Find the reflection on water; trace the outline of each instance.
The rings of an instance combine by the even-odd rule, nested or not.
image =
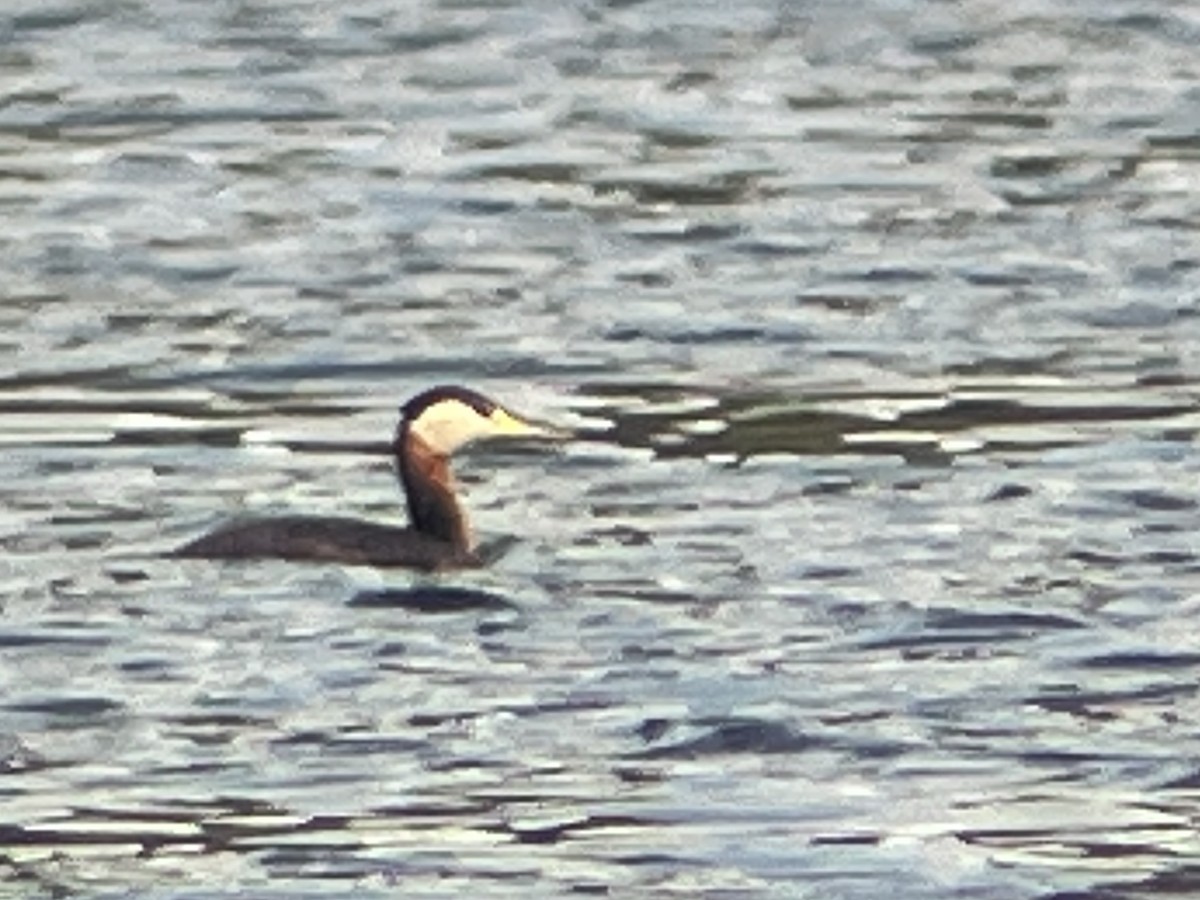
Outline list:
[[[878,898],[1147,897],[1196,889],[1196,609],[1198,293],[1194,16],[1170,2],[765,4],[418,4],[22,3],[0,15],[0,417],[0,873],[32,895],[495,896],[619,895]],[[174,560],[165,553],[214,523],[244,514],[307,513],[401,522],[403,505],[386,451],[399,404],[419,387],[467,382],[526,412],[577,429],[581,438],[550,457],[481,447],[457,466],[476,525],[504,551],[488,569],[431,577],[362,568]]]

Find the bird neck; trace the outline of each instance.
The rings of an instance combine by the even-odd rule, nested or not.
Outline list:
[[[470,552],[472,544],[470,529],[465,512],[458,502],[447,456],[435,452],[403,422],[396,436],[395,449],[398,474],[406,497],[411,526],[417,532],[448,543],[459,551]]]

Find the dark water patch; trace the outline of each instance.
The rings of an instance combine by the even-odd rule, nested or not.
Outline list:
[[[695,68],[687,68],[682,71],[675,73],[665,82],[664,87],[667,91],[676,92],[682,92],[714,83],[718,77],[714,72]],[[646,0],[608,0],[606,5],[614,9],[626,8],[638,5]]]
[[[1008,424],[1109,422],[1118,420],[1131,421],[1166,418],[1188,412],[1187,406],[1164,403],[1141,405],[1101,404],[1098,396],[1095,405],[1058,405],[1048,402],[1039,403],[1035,398],[1027,400],[954,399],[941,409],[916,411],[902,416],[902,422],[908,427],[940,432],[959,431],[982,425]]]
[[[68,646],[97,648],[109,646],[112,642],[112,637],[97,635],[82,635],[72,632],[33,629],[25,631],[0,631],[0,651],[32,647],[55,646]]]
[[[474,798],[470,799],[458,796],[448,796],[434,799],[424,799],[401,803],[377,806],[370,809],[370,815],[381,819],[408,820],[439,820],[443,819],[466,821],[496,812],[498,805],[495,801]]]
[[[774,407],[781,405],[777,398],[722,398],[716,408],[703,410],[700,414],[705,418],[729,423],[728,429],[717,435],[687,435],[675,444],[663,445],[655,437],[665,433],[678,433],[678,426],[692,419],[685,413],[671,411],[657,412],[652,404],[648,409],[605,408],[601,413],[613,424],[609,430],[598,432],[596,436],[629,447],[653,447],[660,456],[702,456],[714,453],[734,453],[745,458],[759,453],[782,452],[833,454],[842,447],[842,434],[868,421],[859,417],[823,414],[815,410],[796,409],[797,400],[788,401],[791,409],[766,412],[752,418],[744,415],[759,401],[765,406],[775,399]]]
[[[1022,187],[1013,187],[997,190],[998,196],[1013,208],[1060,207],[1072,205],[1086,198],[1090,192],[1085,186],[1029,185]]]
[[[1073,750],[1044,748],[1025,751],[1015,754],[1015,758],[1033,769],[1051,769],[1062,773],[1059,777],[1066,782],[1084,782],[1097,775],[1108,776],[1115,768],[1123,766],[1144,767],[1145,761],[1144,757],[1115,753],[1099,753],[1082,750]]]
[[[965,125],[986,128],[1010,129],[1018,131],[1040,131],[1051,128],[1055,121],[1047,114],[1004,109],[981,110],[951,111],[939,113],[910,113],[909,118],[914,121],[921,122]]]
[[[597,546],[614,544],[629,547],[649,545],[653,543],[653,536],[647,531],[630,526],[617,525],[609,527],[593,530],[576,541],[576,546]]]
[[[117,524],[144,520],[145,514],[143,510],[111,508],[104,508],[85,513],[65,514],[59,514],[50,516],[47,521],[52,525],[69,527],[99,523],[108,523]]]
[[[61,539],[62,546],[68,550],[88,550],[97,549],[108,545],[112,542],[111,534],[107,530],[98,528],[94,531],[65,535]]]
[[[160,777],[166,779],[173,779],[181,776],[185,778],[205,778],[231,774],[243,777],[249,777],[254,774],[247,765],[228,762],[194,762],[178,765],[149,766],[145,770],[146,775],[150,777]]]
[[[760,178],[773,174],[768,170],[734,171],[689,179],[684,176],[651,178],[619,177],[595,177],[590,180],[591,187],[600,194],[621,193],[631,195],[638,204],[651,205],[671,203],[683,206],[723,206],[734,205],[744,201],[755,192]]]
[[[1153,151],[1168,151],[1173,158],[1182,158],[1191,159],[1200,157],[1200,131],[1194,132],[1171,134],[1153,134],[1146,137],[1147,146]],[[1160,155],[1156,153],[1156,157]]]
[[[28,368],[11,375],[0,376],[0,389],[7,391],[17,391],[25,389],[63,385],[87,385],[93,389],[115,388],[120,389],[137,380],[131,368],[123,365],[114,364],[109,366],[63,367],[50,370],[40,370]]]
[[[1037,265],[1016,263],[1001,268],[986,262],[979,262],[970,267],[957,270],[958,276],[968,284],[983,287],[1044,287],[1054,285],[1066,286],[1072,284],[1081,286],[1086,282],[1087,276],[1083,271],[1061,266]],[[1029,202],[1038,202],[1047,198],[1041,197]]]
[[[1074,662],[1075,666],[1086,669],[1127,669],[1137,671],[1156,671],[1194,668],[1200,665],[1200,653],[1171,653],[1150,651],[1144,652],[1124,651],[1090,657]]]
[[[1068,845],[1077,845],[1081,843],[1081,838],[1059,829],[1047,827],[1043,828],[977,829],[965,829],[954,832],[957,838],[968,843],[992,846],[1023,846],[1030,847],[1040,844],[1049,847],[1057,846],[1064,848]],[[1138,830],[1154,830],[1153,826],[1138,826]],[[1175,829],[1165,826],[1160,830],[1170,833]]]
[[[997,644],[1031,639],[1029,634],[1014,632],[955,632],[928,634],[909,634],[863,641],[858,645],[865,650],[899,650],[904,659],[914,661],[933,659],[966,659],[998,655]]]
[[[1137,385],[1148,389],[1163,388],[1176,388],[1187,387],[1190,383],[1190,379],[1185,375],[1178,372],[1168,371],[1154,371],[1140,373],[1137,378]],[[1176,440],[1184,440],[1184,437],[1172,437]],[[1186,433],[1181,429],[1180,434]]]
[[[1197,554],[1187,551],[1152,551],[1138,556],[1139,562],[1150,565],[1159,566],[1177,566],[1186,567],[1189,571],[1195,568],[1200,558]],[[1147,533],[1175,533],[1185,529],[1172,527],[1157,529],[1151,526],[1146,526]],[[1186,527],[1188,531],[1194,530],[1194,526],[1190,524]]]
[[[842,93],[831,89],[825,89],[805,94],[789,94],[784,99],[788,109],[797,112],[821,111],[844,108],[861,108],[870,103],[863,96]]]
[[[552,184],[579,184],[586,176],[589,170],[585,166],[551,161],[499,163],[478,166],[461,176],[468,180],[487,180],[500,179]]]
[[[137,106],[127,108],[76,110],[37,123],[16,121],[0,122],[0,133],[37,140],[52,139],[65,142],[120,142],[127,138],[169,132],[180,128],[222,124],[241,124],[252,125],[257,123],[298,124],[337,121],[341,116],[336,110],[311,108],[271,109],[266,107],[189,109],[149,109]]]
[[[837,477],[833,478],[817,476],[801,488],[801,495],[810,497],[847,495],[852,492],[860,485],[852,479],[844,477]]]
[[[924,32],[913,37],[910,41],[910,47],[915,53],[936,56],[954,55],[976,48],[984,38],[977,32],[968,31],[948,30]]]
[[[861,281],[872,284],[917,283],[929,282],[937,277],[937,273],[900,266],[875,266],[858,273],[848,273],[840,276],[852,281]]]
[[[1067,576],[1057,577],[1045,577],[1038,575],[1020,575],[1005,585],[1002,593],[1008,596],[1020,596],[1025,599],[1033,595],[1048,601],[1050,593],[1057,591],[1068,592],[1074,598],[1084,592],[1085,584],[1080,578]]]
[[[832,564],[821,564],[802,567],[798,572],[799,577],[806,580],[824,583],[856,578],[863,575],[864,570],[860,567]],[[805,490],[806,497],[816,495]]]
[[[817,847],[824,846],[878,846],[884,839],[884,835],[872,833],[815,834],[810,840],[810,844]]]
[[[272,742],[275,747],[288,747],[323,746],[333,739],[333,733],[325,730],[308,730],[297,732],[291,732],[276,738]]]
[[[1197,555],[1189,551],[1170,551],[1164,550],[1125,554],[1088,548],[1070,551],[1066,555],[1066,559],[1081,564],[1085,567],[1113,571],[1128,567],[1147,566],[1175,566],[1188,567],[1196,563]],[[1143,526],[1148,532],[1152,530]]]
[[[1051,712],[1061,712],[1086,719],[1107,718],[1120,709],[1136,707],[1141,701],[1163,702],[1173,702],[1178,698],[1188,698],[1200,693],[1200,682],[1159,682],[1126,690],[1087,690],[1075,685],[1050,688],[1035,696],[1026,698],[1021,703]]]
[[[1166,790],[1175,790],[1191,792],[1200,789],[1200,767],[1186,775],[1163,782],[1160,787]]]
[[[1066,558],[1074,562],[1082,563],[1084,566],[1113,570],[1128,562],[1127,558],[1115,553],[1110,553],[1089,549],[1068,551]]]
[[[827,742],[830,748],[854,760],[865,761],[894,760],[909,753],[913,748],[912,744],[896,741],[849,738],[844,736]]]
[[[1000,846],[1065,855],[1083,861],[1091,860],[1108,863],[1107,867],[1111,871],[1113,862],[1124,860],[1138,860],[1129,867],[1145,869],[1146,859],[1174,859],[1179,855],[1172,845],[1179,828],[1170,824],[1157,826],[1148,824],[1121,829],[1111,835],[1099,833],[1100,829],[1069,829],[1052,834],[1014,832],[1010,836],[1001,833],[974,835],[964,839],[987,846]],[[1174,890],[1162,888],[1161,873],[1149,876],[1145,882],[1116,881],[1112,884],[1125,886],[1115,893],[1102,886],[1086,890],[1058,892],[1050,896],[1062,899],[1071,898],[1094,900],[1135,900],[1142,897],[1178,896]],[[1200,879],[1188,879],[1186,888],[1180,887],[1184,896],[1191,895],[1193,886],[1200,883]],[[1157,889],[1144,894],[1136,888],[1140,884],[1161,886]],[[1159,834],[1164,839],[1160,844],[1152,840]],[[1122,832],[1129,832],[1130,838],[1121,839]]]
[[[50,181],[51,176],[45,173],[27,170],[21,170],[13,168],[4,167],[0,167],[0,183],[5,182],[14,182],[32,184],[44,183]]]
[[[645,719],[633,732],[645,743],[654,743],[664,736],[673,728],[675,723],[671,719],[661,718]]]
[[[1035,613],[1024,611],[1009,611],[1001,613],[977,613],[951,609],[929,610],[925,620],[930,627],[946,629],[963,629],[1018,628],[1029,632],[1071,630],[1089,627],[1085,623],[1070,617],[1048,613]]]
[[[15,14],[10,21],[11,30],[18,36],[23,32],[34,32],[51,31],[68,28],[102,18],[104,13],[95,9],[90,9],[84,5],[65,5],[57,9],[48,9]]]
[[[1080,161],[1077,157],[1032,153],[1012,156],[1004,156],[994,159],[990,167],[990,172],[994,177],[1017,179],[1042,178],[1058,175],[1079,165]]]
[[[1142,114],[1135,113],[1113,116],[1105,121],[1103,127],[1114,132],[1135,132],[1140,139],[1147,133],[1162,127],[1165,119],[1160,115],[1152,113]],[[1143,158],[1142,153],[1118,156],[1112,173],[1115,178],[1125,179],[1135,174]]]
[[[781,723],[749,718],[735,718],[723,720],[700,720],[689,724],[692,728],[702,730],[702,734],[678,742],[626,754],[624,758],[650,760],[673,759],[696,759],[709,756],[733,754],[796,754],[829,746],[829,740],[796,732]]]
[[[514,212],[517,208],[517,203],[510,201],[483,199],[467,199],[459,202],[459,209],[467,216],[502,216]]]
[[[1189,318],[1193,313],[1186,307],[1169,304],[1146,302],[1136,302],[1124,304],[1106,309],[1082,311],[1079,315],[1089,324],[1098,328],[1110,328],[1149,329],[1170,327],[1180,320]]]
[[[1176,18],[1149,12],[1135,12],[1137,13],[1121,14],[1110,19],[1100,18],[1094,20],[1099,27],[1123,29],[1148,33],[1160,36],[1166,36],[1175,31],[1182,31],[1183,22]]]
[[[411,738],[393,737],[372,733],[360,735],[341,735],[322,742],[319,746],[322,755],[361,756],[380,756],[401,759],[416,756],[428,750],[427,742]],[[346,776],[355,779],[359,776]]]
[[[195,284],[227,282],[235,276],[239,270],[237,266],[215,263],[210,265],[197,264],[193,265],[176,264],[162,267],[160,271],[167,273],[185,284]]]
[[[1140,489],[1119,494],[1123,499],[1139,509],[1150,511],[1165,512],[1188,511],[1195,510],[1198,504],[1196,500],[1189,496],[1184,496],[1160,490]]]
[[[464,26],[441,25],[431,22],[425,27],[413,30],[399,30],[371,27],[360,21],[355,29],[344,28],[334,37],[283,29],[275,18],[267,18],[265,13],[243,10],[237,14],[236,24],[225,32],[215,45],[233,50],[258,53],[268,49],[279,56],[265,71],[262,63],[257,64],[259,74],[287,73],[306,64],[311,65],[320,60],[353,60],[360,57],[371,58],[388,54],[407,55],[474,42],[484,34],[477,29]],[[413,81],[428,81],[414,76]]]
[[[589,594],[597,599],[604,600],[608,599],[627,600],[657,604],[688,605],[699,602],[700,598],[693,592],[667,589],[650,583],[640,584],[634,581],[626,582],[617,581],[604,583],[589,582],[586,586]]]
[[[173,660],[158,658],[124,660],[119,666],[120,670],[135,676],[148,676],[157,679],[168,679],[175,664]]]
[[[969,362],[957,362],[944,368],[944,372],[979,382],[983,379],[990,383],[1005,384],[1013,380],[1035,376],[1060,377],[1063,370],[1069,370],[1073,357],[1066,353],[1059,353],[1035,354],[1027,353],[998,356],[981,355]]]
[[[637,271],[619,273],[615,276],[617,280],[624,283],[635,284],[647,289],[664,288],[670,286],[674,281],[668,274],[657,272]]]
[[[896,651],[904,660],[917,661],[936,659],[946,661],[967,661],[975,659],[990,659],[1017,652],[1003,647],[1029,641],[1036,641],[1055,634],[1087,627],[1084,623],[1067,617],[1018,611],[999,613],[967,613],[951,610],[933,610],[924,616],[913,619],[899,629],[892,625],[882,634],[870,634],[856,641],[855,646],[871,651]]]
[[[359,841],[330,843],[327,838],[323,843],[317,836],[324,832],[349,832],[348,826],[353,821],[352,817],[332,814],[304,815],[292,816],[281,810],[261,814],[262,820],[257,822],[247,818],[234,822],[212,817],[200,823],[207,843],[211,849],[250,849],[244,845],[257,846],[271,837],[286,836],[288,848],[297,848],[305,846],[305,842],[296,840],[294,836],[308,834],[315,835],[310,845],[313,850],[327,852],[361,846]],[[281,814],[287,816],[287,821],[272,820]]]
[[[148,572],[143,569],[123,567],[114,567],[110,566],[105,568],[104,572],[114,584],[123,585],[128,585],[146,581],[152,577]]]
[[[152,423],[142,426],[114,428],[108,444],[114,447],[153,447],[202,446],[214,448],[236,448],[242,445],[246,428],[237,426],[221,427],[199,425],[184,427],[155,427]]]
[[[818,255],[824,251],[824,246],[768,239],[743,239],[734,243],[731,248],[735,252],[742,253],[755,258],[770,260],[787,260]]]
[[[995,613],[975,613],[949,609],[933,609],[909,623],[903,632],[861,639],[857,646],[871,650],[891,649],[911,652],[949,646],[976,645],[981,652],[988,652],[999,643],[1032,640],[1049,634],[1086,628],[1086,624],[1073,618],[1052,614],[1034,613],[1018,610]]]
[[[486,32],[480,29],[462,26],[438,25],[429,23],[419,29],[390,31],[382,36],[383,45],[388,49],[402,54],[414,54],[434,49],[470,43],[486,37]]]
[[[14,712],[39,714],[63,719],[101,717],[124,709],[124,704],[107,698],[81,696],[77,697],[54,698],[38,701],[30,701],[6,704],[4,708]]]
[[[619,652],[621,661],[636,664],[677,657],[678,653],[673,647],[649,647],[638,644],[630,644],[622,647]]]
[[[219,743],[231,740],[241,731],[270,731],[276,727],[274,720],[266,717],[237,713],[197,713],[178,716],[164,717],[163,722],[174,727],[174,734],[193,740],[198,743]]]
[[[807,291],[797,295],[796,302],[802,306],[812,305],[822,307],[830,311],[859,316],[867,316],[877,313],[898,302],[899,297],[873,293],[867,296],[819,290],[820,291]]]
[[[494,131],[480,130],[478,131],[456,131],[450,136],[457,149],[467,153],[474,151],[484,152],[506,150],[526,144],[531,138],[528,134],[516,132]]]
[[[1033,489],[1025,485],[1011,483],[1007,483],[996,488],[984,498],[984,502],[992,503],[1009,501],[1024,498],[1032,495]]]
[[[721,139],[719,135],[687,130],[680,128],[654,127],[641,128],[640,132],[650,144],[670,150],[688,150],[709,147],[719,143]]]
[[[250,161],[232,161],[224,164],[223,168],[236,174],[249,177],[256,176],[281,179],[294,176],[294,173],[304,171],[318,171],[322,169],[335,169],[335,163],[328,152],[319,148],[305,148],[276,153]]]
[[[118,808],[90,806],[82,804],[71,808],[68,820],[101,821],[112,823],[130,822],[135,823],[195,823],[198,817],[194,811],[177,809],[166,806],[156,806],[152,808]]]
[[[1137,878],[1125,878],[1106,876],[1097,884],[1086,890],[1057,891],[1038,896],[1037,900],[1154,900],[1166,897],[1186,898],[1200,895],[1200,866],[1186,862],[1176,862],[1177,851],[1170,844],[1150,845],[1142,853],[1133,855],[1143,857],[1139,864],[1144,867],[1146,858],[1171,861],[1160,870]],[[1085,849],[1082,855],[1086,857],[1103,858],[1102,853],[1089,852]]]
[[[811,340],[811,335],[803,331],[779,327],[766,328],[747,326],[715,326],[704,329],[675,326],[659,329],[650,329],[633,326],[614,326],[605,335],[605,339],[618,343],[641,341],[666,344],[691,345],[732,345],[749,343],[799,345]]]
[[[805,397],[763,393],[745,394],[701,393],[711,401],[701,409],[685,403],[677,408],[666,404],[686,399],[687,392],[663,392],[625,384],[617,396],[639,395],[644,402],[635,406],[613,404],[597,410],[611,425],[606,429],[582,429],[580,437],[651,449],[663,458],[726,455],[742,460],[763,454],[832,455],[848,452],[899,456],[915,461],[937,463],[953,456],[938,445],[942,437],[990,426],[1012,426],[1026,430],[1030,438],[988,442],[1001,449],[1027,452],[1072,444],[1067,438],[1038,437],[1037,427],[1101,422],[1166,420],[1192,412],[1186,403],[1150,402],[1143,405],[1125,404],[1098,395],[1092,403],[1062,404],[1032,396],[1009,399],[913,393],[890,395],[812,393]],[[887,417],[837,411],[866,403],[894,407],[896,412]],[[723,423],[721,428],[696,433],[689,427],[698,419]],[[604,390],[589,384],[580,392],[603,397]],[[912,434],[927,436],[914,442]]]
[[[435,614],[518,609],[518,604],[500,595],[476,589],[448,586],[431,586],[403,589],[385,589],[358,592],[346,605],[354,608],[371,609],[396,609],[426,614]]]

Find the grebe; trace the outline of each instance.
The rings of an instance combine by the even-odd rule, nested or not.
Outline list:
[[[402,527],[337,517],[285,516],[230,523],[175,550],[175,556],[216,559],[274,558],[430,570],[484,565],[485,560],[475,548],[465,511],[457,500],[448,457],[472,441],[494,437],[561,437],[555,432],[524,420],[479,393],[457,386],[438,386],[415,395],[401,409],[401,418],[393,445],[399,479],[406,496],[410,525]]]

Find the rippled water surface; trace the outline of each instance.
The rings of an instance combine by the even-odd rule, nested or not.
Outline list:
[[[1200,892],[1200,703],[1197,404],[1200,369],[1200,13],[1186,0],[553,3],[9,0],[0,14],[0,869],[5,896],[641,896],[828,898],[1132,898]],[[418,388],[463,382],[581,434],[564,448],[478,448],[458,465],[478,530],[520,539],[489,569],[428,577],[363,568],[175,560],[164,552],[234,515],[304,512],[403,520],[386,446],[400,403]]]

